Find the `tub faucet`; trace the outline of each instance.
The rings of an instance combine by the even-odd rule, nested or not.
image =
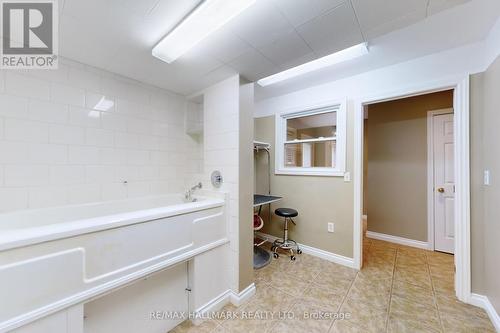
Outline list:
[[[196,199],[194,199],[193,200],[192,195],[196,189],[200,189],[202,188],[202,184],[200,181],[199,183],[193,186],[185,192],[185,197],[186,201],[191,202],[196,201]]]

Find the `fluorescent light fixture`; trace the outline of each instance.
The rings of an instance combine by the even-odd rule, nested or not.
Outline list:
[[[160,41],[152,50],[152,55],[168,63],[171,63],[184,54],[209,35],[227,23],[243,11],[253,4],[257,0],[205,0],[177,26]]]
[[[343,62],[368,54],[368,48],[366,43],[362,43],[348,48],[312,61],[261,79],[256,82],[261,86],[267,86],[301,75]]]

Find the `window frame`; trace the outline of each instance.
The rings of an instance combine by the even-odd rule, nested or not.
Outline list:
[[[282,175],[328,176],[343,177],[345,173],[346,147],[346,100],[340,101],[337,100],[333,101],[328,101],[318,104],[299,107],[275,114],[275,141],[276,145],[275,162],[275,174]],[[285,144],[294,143],[321,142],[324,141],[336,141],[336,152],[335,156],[336,164],[335,168],[329,167],[285,167]],[[309,139],[290,141],[287,140],[287,120],[295,118],[320,114],[329,112],[336,112],[337,119],[336,130],[336,137]]]

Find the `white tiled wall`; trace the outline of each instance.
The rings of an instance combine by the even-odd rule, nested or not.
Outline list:
[[[238,280],[239,276],[239,233],[239,209],[238,205],[239,149],[239,77],[234,76],[207,89],[204,95],[204,161],[205,181],[211,188],[210,175],[213,170],[220,170],[224,180],[221,188],[215,190],[228,193],[229,197],[228,212],[229,233],[230,243],[228,250],[229,263],[228,272],[230,279],[230,286],[233,291],[239,292]]]
[[[0,71],[0,212],[32,208],[92,202],[183,191],[187,181],[192,182],[202,171],[202,160],[203,150],[201,141],[185,134],[184,125],[187,102],[184,97],[103,71],[67,60],[62,59],[58,70],[18,71]],[[102,110],[100,101],[106,101],[111,107],[106,111]]]

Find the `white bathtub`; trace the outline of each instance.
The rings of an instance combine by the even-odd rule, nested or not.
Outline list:
[[[157,272],[169,269],[181,263],[194,260],[206,252],[221,248],[229,242],[225,203],[224,197],[210,197],[196,196],[197,202],[185,202],[182,195],[173,194],[162,196],[44,209],[22,211],[0,215],[0,300],[0,332],[23,326],[73,308]],[[204,276],[210,273],[203,268],[201,274],[195,264],[193,275]],[[184,276],[179,281],[188,281]]]
[[[173,216],[223,205],[223,199],[196,196],[196,202],[185,202],[183,195],[171,194],[160,196],[78,205],[22,211],[4,214],[0,214],[0,251],[13,248],[102,230]]]

